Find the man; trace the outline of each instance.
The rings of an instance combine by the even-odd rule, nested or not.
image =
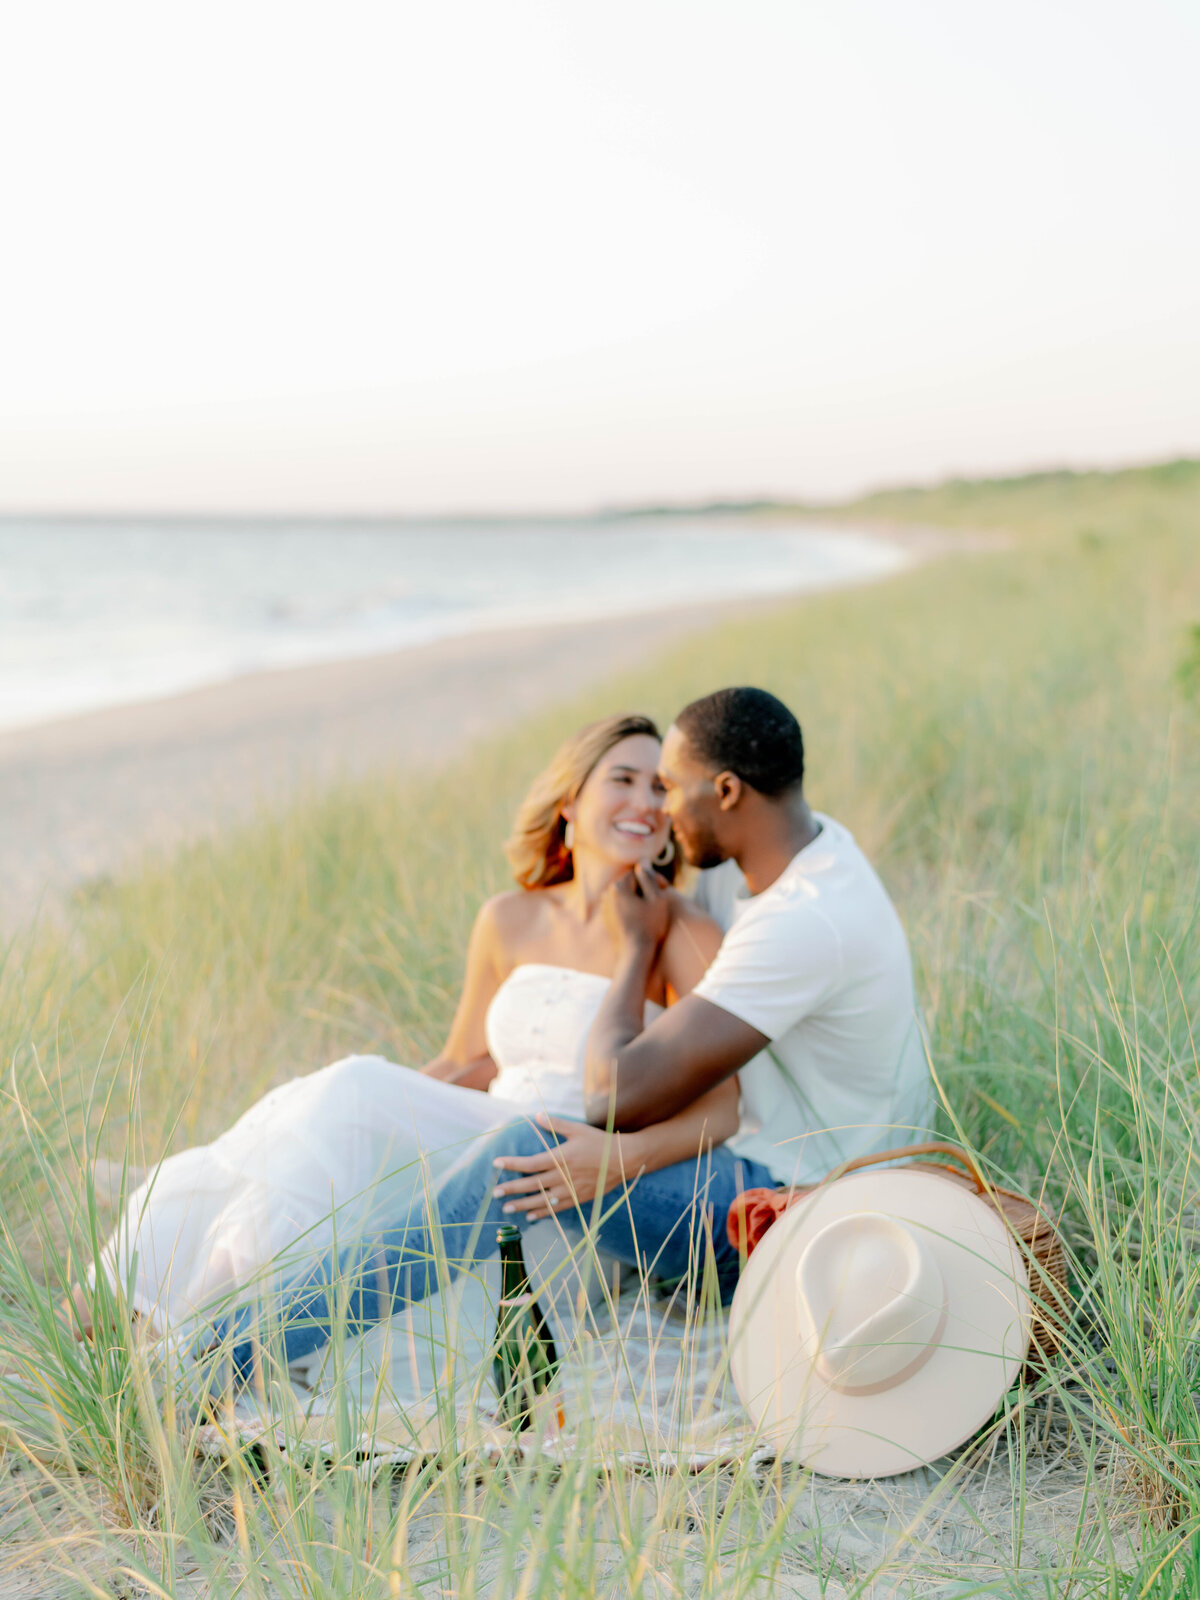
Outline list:
[[[613,912],[623,945],[619,969],[590,1036],[587,1078],[589,1120],[626,1129],[668,1117],[740,1068],[741,1124],[729,1147],[768,1166],[777,1182],[817,1182],[841,1161],[908,1141],[912,1128],[927,1129],[932,1109],[929,1076],[915,1007],[910,957],[900,921],[879,879],[845,827],[811,810],[803,794],[803,746],[799,724],[783,704],[761,689],[729,689],[688,705],[666,735],[660,769],[667,811],[685,860],[705,871],[698,897],[727,933],[716,958],[692,993],[643,1032],[638,1001],[665,925],[666,897],[647,872],[616,885]]]
[[[591,1033],[586,1073],[588,1126],[552,1119],[544,1132],[528,1121],[513,1123],[474,1146],[437,1184],[431,1214],[419,1216],[318,1265],[284,1294],[280,1323],[287,1360],[297,1360],[326,1341],[336,1299],[347,1331],[356,1332],[442,1286],[455,1271],[495,1252],[496,1224],[532,1220],[553,1210],[569,1234],[589,1226],[588,1198],[598,1195],[591,1221],[598,1247],[633,1265],[680,1279],[705,1255],[713,1260],[723,1298],[731,1297],[740,1261],[725,1232],[729,1207],[744,1187],[820,1181],[840,1160],[905,1144],[930,1125],[932,1097],[905,936],[886,891],[847,830],[806,803],[801,728],[782,702],[761,689],[733,687],[695,701],[681,712],[664,740],[660,773],[678,845],[689,864],[716,871],[703,885],[703,899],[728,931],[713,964],[692,993],[644,1027],[646,979],[669,923],[670,902],[650,868],[640,868],[612,888],[606,910],[620,949],[618,969]],[[666,1119],[734,1072],[740,1073],[741,1121],[735,1138],[677,1165],[625,1176],[628,1185],[603,1196],[609,1169],[620,1165],[607,1129],[632,1130]],[[247,1309],[232,1330],[234,1370],[247,1377],[255,1355]]]

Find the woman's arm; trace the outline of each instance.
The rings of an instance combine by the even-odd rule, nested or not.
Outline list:
[[[722,941],[723,935],[717,923],[693,902],[676,892],[670,894],[671,920],[657,959],[657,966],[663,977],[667,993],[667,1002],[670,1006],[691,992],[713,960]]]
[[[445,1045],[439,1055],[420,1069],[429,1076],[464,1087],[484,1090],[496,1075],[497,1069],[488,1051],[485,1027],[487,1009],[503,977],[503,947],[498,928],[497,901],[507,897],[497,897],[485,903],[478,913],[468,944],[465,976],[457,1010]]]

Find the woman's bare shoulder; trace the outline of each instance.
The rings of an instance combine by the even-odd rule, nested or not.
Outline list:
[[[703,953],[706,965],[712,959],[723,938],[721,928],[708,913],[687,896],[673,889],[668,892],[671,908],[671,922],[666,941],[667,946],[685,944],[691,950]]]
[[[484,938],[498,950],[511,951],[537,933],[547,915],[543,892],[520,889],[502,891],[481,905],[476,922],[476,935]]]
[[[499,892],[483,902],[477,914],[476,927],[494,931],[501,931],[522,926],[528,919],[530,907],[527,903],[535,897],[529,892],[521,889],[513,889]]]
[[[698,904],[693,898],[674,888],[667,890],[667,895],[671,908],[671,922],[673,927],[677,922],[694,926],[707,924],[714,928],[718,927],[711,915]]]

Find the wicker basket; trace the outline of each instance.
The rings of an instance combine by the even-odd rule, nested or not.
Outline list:
[[[1061,1346],[1070,1309],[1065,1251],[1054,1217],[1042,1207],[1013,1191],[989,1183],[975,1162],[955,1145],[931,1141],[852,1159],[832,1171],[826,1182],[872,1165],[908,1160],[913,1168],[970,1189],[1001,1213],[1020,1248],[1027,1267],[1032,1302],[1031,1351],[1028,1365],[1035,1370],[1045,1366]],[[810,1188],[794,1189],[754,1189],[745,1191],[730,1209],[727,1227],[730,1241],[749,1256],[779,1214],[814,1191]],[[938,1155],[944,1160],[930,1162],[911,1158]]]

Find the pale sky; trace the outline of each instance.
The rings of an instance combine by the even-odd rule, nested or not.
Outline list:
[[[418,3],[29,0],[0,24],[0,509],[396,512],[549,509],[716,496],[834,496],[887,482],[1056,464],[1105,465],[1200,449],[1200,0],[722,0],[557,0],[422,0]]]

